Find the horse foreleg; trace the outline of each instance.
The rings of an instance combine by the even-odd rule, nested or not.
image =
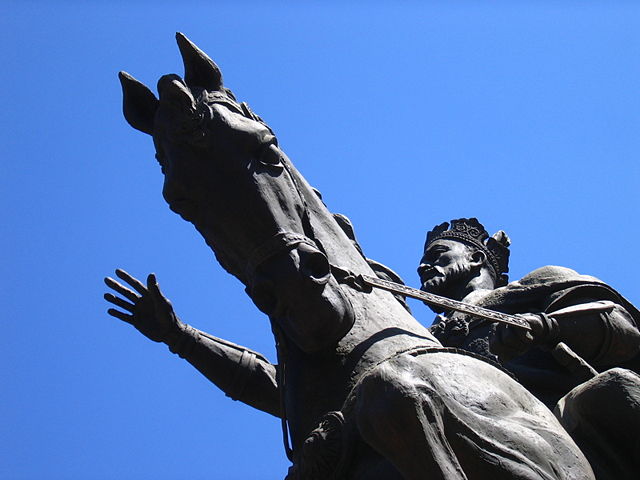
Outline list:
[[[456,480],[468,479],[445,435],[445,429],[442,423],[443,403],[436,392],[428,396],[417,389],[415,380],[405,372],[401,375],[392,364],[383,364],[367,375],[358,387],[354,412],[357,427],[363,440],[394,464],[407,480],[437,479]]]

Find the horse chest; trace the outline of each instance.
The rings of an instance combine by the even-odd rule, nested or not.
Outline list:
[[[284,392],[285,408],[294,450],[319,423],[321,418],[330,411],[340,410],[348,392],[348,375],[345,375],[344,368],[340,359],[334,356],[327,358],[310,358],[300,352],[294,352],[288,359],[286,364]]]

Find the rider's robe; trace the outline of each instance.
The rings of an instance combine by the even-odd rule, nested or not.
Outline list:
[[[559,330],[552,343],[564,342],[599,372],[614,367],[623,367],[638,372],[640,365],[640,311],[611,287],[594,277],[583,275],[565,267],[545,266],[532,272],[520,280],[472,298],[470,302],[483,307],[507,313],[545,313],[553,317],[555,312],[566,312],[556,317]],[[585,380],[581,372],[573,372],[558,363],[552,354],[551,345],[547,342],[503,364],[529,390],[552,409],[560,398]],[[444,345],[458,347],[497,360],[489,348],[489,341],[496,324],[455,313],[441,318],[430,330]]]

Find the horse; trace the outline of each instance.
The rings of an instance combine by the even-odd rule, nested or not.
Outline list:
[[[205,53],[179,32],[176,39],[185,65],[184,78],[174,74],[162,76],[158,83],[159,97],[129,74],[121,72],[124,117],[132,127],[152,136],[157,158],[164,175],[163,196],[171,210],[194,225],[225,270],[243,282],[249,297],[270,320],[278,352],[278,364],[267,376],[275,376],[280,405],[262,409],[282,417],[286,450],[293,463],[287,479],[496,479],[588,480],[594,478],[588,462],[551,412],[499,367],[465,352],[443,347],[391,293],[363,286],[360,276],[376,274],[356,242],[349,222],[329,212],[317,190],[311,187],[282,150],[272,129],[223,85],[221,70]],[[142,295],[134,298],[119,287],[111,286],[134,303],[159,292],[154,278],[146,286],[124,274],[120,275]],[[109,312],[113,315],[139,326],[135,315]],[[110,301],[131,311],[135,308],[111,297]],[[217,383],[217,372],[208,373],[211,378]],[[244,361],[239,356],[237,362],[240,371]]]

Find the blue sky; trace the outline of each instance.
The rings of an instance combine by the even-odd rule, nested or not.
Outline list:
[[[149,138],[129,127],[122,117],[118,70],[126,70],[153,88],[161,74],[183,72],[173,33],[183,31],[221,66],[228,86],[271,124],[286,152],[310,182],[320,190],[331,210],[349,215],[367,255],[396,269],[409,285],[417,285],[416,269],[426,231],[445,219],[476,215],[492,232],[504,228],[512,238],[511,278],[516,279],[537,267],[548,264],[565,265],[607,281],[638,306],[640,298],[637,276],[638,212],[640,99],[640,6],[631,2],[414,2],[352,4],[304,2],[293,6],[285,3],[143,2],[0,2],[0,59],[3,66],[0,198],[3,212],[0,238],[4,259],[0,284],[4,317],[0,404],[0,479],[284,478],[287,467],[277,420],[227,398],[186,363],[105,313],[102,278],[119,266],[140,277],[153,271],[182,319],[201,329],[275,357],[268,320],[253,307],[238,281],[224,273],[193,228],[168,210],[160,195],[161,177]],[[415,317],[429,325],[432,316],[426,307],[413,303]]]

